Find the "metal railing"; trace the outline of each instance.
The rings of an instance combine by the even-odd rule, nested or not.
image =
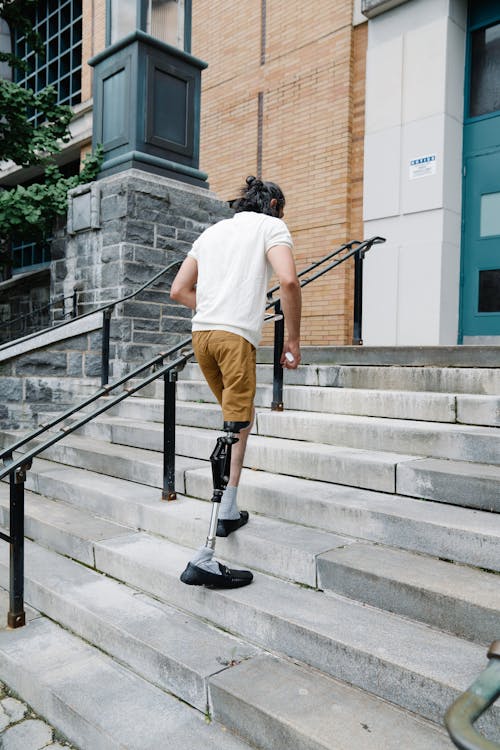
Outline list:
[[[101,386],[107,385],[109,378],[110,333],[112,314],[116,306],[133,298],[150,286],[166,273],[182,263],[182,259],[173,262],[161,270],[139,288],[117,300],[112,301],[87,312],[58,324],[49,327],[41,331],[35,332],[23,338],[22,341],[26,342],[36,338],[45,333],[56,331],[68,325],[101,312],[103,312],[101,355]],[[8,351],[9,346],[14,346],[18,341],[8,342],[0,345],[0,351]]]
[[[301,271],[298,275],[300,279],[315,271],[312,275],[300,281],[300,287],[304,287],[348,260],[354,256],[354,293],[353,316],[353,337],[352,344],[362,345],[362,307],[363,285],[363,258],[373,245],[381,244],[386,241],[384,237],[375,236],[362,242],[358,241],[352,241],[343,245]],[[267,291],[268,301],[266,311],[274,307],[275,320],[273,366],[273,398],[271,408],[276,411],[283,411],[283,369],[280,364],[280,360],[284,342],[285,323],[279,298],[275,300],[271,297],[279,288],[278,284]],[[335,258],[332,263],[328,262]],[[341,255],[344,251],[346,255]]]
[[[10,486],[10,534],[0,533],[0,538],[10,544],[10,575],[8,625],[11,629],[25,625],[24,596],[24,490],[27,473],[31,467],[33,459],[64,438],[162,376],[164,380],[163,460],[162,500],[174,500],[176,496],[175,487],[175,420],[176,384],[178,372],[193,355],[190,337],[166,351],[159,354],[111,384],[107,384],[107,368],[105,352],[109,355],[109,331],[103,324],[103,342],[107,338],[108,344],[103,343],[103,381],[100,389],[93,395],[38,428],[5,449],[0,454],[5,466],[0,471],[0,480],[9,476]],[[382,238],[374,237],[363,242],[354,241],[343,246],[300,272],[299,277],[305,276],[347,249],[348,253],[301,282],[301,286],[305,286],[358,253],[360,262],[372,245],[386,241]],[[127,387],[90,413],[86,413],[75,421],[60,427],[58,431],[32,447],[26,447],[76,414],[135,378],[150,367],[153,371],[139,382]],[[280,287],[275,287],[268,292],[269,301],[266,310],[274,307],[276,314],[269,316],[275,323],[275,352],[283,343],[285,323],[279,298],[273,299],[272,295]],[[176,261],[164,269],[135,292],[119,300],[99,308],[108,322],[115,305],[133,297],[181,261]],[[273,409],[278,394],[282,411],[283,370],[279,364],[280,349],[274,369],[276,381],[273,387]],[[177,356],[165,364],[165,359]],[[18,457],[13,455],[24,450]],[[95,310],[85,315],[94,314]]]
[[[445,717],[445,723],[451,738],[456,746],[461,750],[500,750],[500,745],[485,738],[474,728],[473,724],[500,696],[500,639],[491,645],[487,655],[490,660],[488,665],[469,688],[460,696],[448,710]]]
[[[69,312],[65,312],[63,316],[65,319],[68,315],[71,319],[77,318],[77,299],[78,291],[76,288],[71,295],[58,297],[45,305],[30,311],[22,315],[5,319],[0,321],[0,337],[1,343],[8,343],[11,336],[20,337],[29,329],[37,325],[41,325],[40,318],[37,324],[37,317],[49,311],[61,303],[65,303],[69,299],[73,301]],[[45,319],[41,330],[32,331],[32,335],[39,335],[47,324]]]

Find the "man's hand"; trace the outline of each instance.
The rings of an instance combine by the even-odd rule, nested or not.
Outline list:
[[[297,369],[298,365],[300,364],[301,360],[300,348],[298,342],[286,341],[284,345],[282,355],[280,360],[280,364],[287,369]]]

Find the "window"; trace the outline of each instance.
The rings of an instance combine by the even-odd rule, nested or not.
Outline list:
[[[469,113],[470,118],[492,113],[500,110],[500,22],[493,25],[472,31],[471,40],[470,92]]]
[[[152,36],[179,49],[186,49],[185,17],[189,16],[190,0],[109,0],[109,22],[108,37],[109,43],[113,44],[136,29],[141,29]]]
[[[24,36],[17,35],[14,40],[14,52],[29,63],[27,71],[16,70],[15,79],[17,83],[38,92],[48,85],[53,85],[58,94],[58,103],[73,106],[81,102],[82,29],[82,0],[63,0],[59,2],[52,0],[45,0],[45,2],[39,2],[32,12],[33,29],[38,32],[45,44],[45,56],[35,54],[27,49]],[[36,114],[32,112],[32,117],[36,118]]]

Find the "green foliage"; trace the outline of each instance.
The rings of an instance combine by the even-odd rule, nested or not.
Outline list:
[[[0,189],[0,276],[10,276],[10,244],[13,236],[31,240],[41,240],[51,234],[55,220],[67,212],[67,191],[78,185],[92,181],[98,173],[102,159],[102,148],[97,149],[96,153],[86,157],[80,175],[64,177],[53,158],[70,139],[68,127],[73,115],[70,107],[57,105],[57,93],[51,86],[38,93],[6,80],[0,80],[0,160],[13,162],[20,167],[34,166],[43,168],[43,175],[37,183],[26,186],[19,185],[13,188]],[[0,0],[0,16],[14,29],[26,36],[28,47],[43,55],[43,44],[39,36],[32,29],[30,18],[38,0]],[[0,62],[7,62],[12,68],[27,69],[24,61],[9,53],[0,53]],[[38,119],[43,119],[42,124],[37,126],[29,116],[36,112]]]
[[[0,242],[6,243],[12,235],[24,235],[34,240],[41,239],[50,233],[57,217],[65,214],[67,209],[67,194],[70,189],[93,180],[99,171],[103,150],[99,147],[94,155],[88,155],[84,161],[82,171],[77,175],[69,177],[64,177],[55,163],[48,164],[45,169],[45,181],[41,183],[36,183],[26,187],[19,185],[14,188],[0,192]]]
[[[60,150],[61,144],[69,140],[68,126],[72,116],[71,108],[57,104],[57,93],[53,87],[47,87],[38,94],[9,81],[0,81],[0,110],[3,114],[0,124],[0,160],[10,160],[20,166],[29,166],[46,163],[52,155]],[[44,123],[37,127],[27,116],[30,109],[44,116]]]

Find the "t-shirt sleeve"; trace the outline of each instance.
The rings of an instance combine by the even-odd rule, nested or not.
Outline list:
[[[270,221],[266,231],[265,244],[265,251],[266,253],[273,247],[277,245],[286,245],[293,249],[293,243],[291,235],[284,221],[276,218],[271,223]]]
[[[197,239],[193,244],[190,250],[187,254],[187,256],[192,258],[198,262],[199,260],[199,239]]]

